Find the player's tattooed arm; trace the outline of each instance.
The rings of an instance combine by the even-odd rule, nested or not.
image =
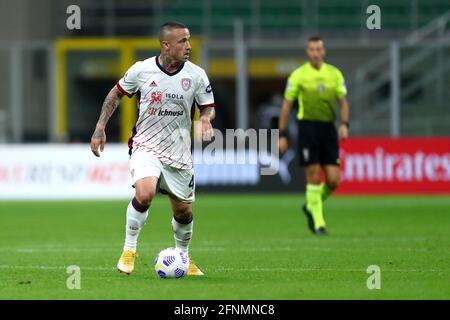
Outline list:
[[[114,86],[108,94],[104,100],[99,118],[97,122],[96,127],[91,139],[91,149],[95,156],[99,157],[100,155],[99,150],[102,151],[104,150],[104,146],[106,142],[106,136],[105,129],[108,122],[110,118],[119,105],[123,94]]]
[[[96,127],[100,129],[105,129],[107,123],[112,115],[119,105],[122,97],[123,97],[123,95],[118,89],[115,85],[108,94],[105,99],[103,103],[100,116]]]

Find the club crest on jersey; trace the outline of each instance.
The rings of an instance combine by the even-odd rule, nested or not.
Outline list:
[[[151,95],[151,99],[150,103],[156,103],[161,104],[162,102],[162,92],[160,91],[153,91]]]
[[[187,78],[183,78],[182,80],[181,78],[181,85],[184,91],[188,91],[190,89],[191,85],[191,79]]]

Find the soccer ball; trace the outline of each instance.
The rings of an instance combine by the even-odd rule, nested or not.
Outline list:
[[[161,251],[157,256],[154,263],[155,270],[157,274],[160,278],[179,278],[183,277],[186,273],[188,269],[189,265],[189,259],[187,254],[181,250],[177,248],[168,248]]]

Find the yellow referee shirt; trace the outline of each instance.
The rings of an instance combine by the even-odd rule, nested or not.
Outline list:
[[[310,120],[317,121],[334,122],[335,118],[335,113],[334,109],[336,100],[341,97],[346,96],[347,92],[343,75],[339,69],[329,64],[323,63],[318,71],[308,62],[307,62],[292,72],[288,79],[284,95],[287,100],[293,101],[297,98],[299,107],[297,117],[300,120]]]

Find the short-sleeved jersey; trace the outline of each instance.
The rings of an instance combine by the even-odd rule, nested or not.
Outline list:
[[[347,93],[344,77],[338,68],[326,63],[322,63],[321,67],[318,71],[308,62],[293,71],[288,80],[284,95],[287,100],[292,101],[298,99],[298,103],[299,107],[297,117],[300,120],[309,120],[331,122],[335,121],[335,103],[338,98],[344,97]]]
[[[159,55],[136,63],[128,69],[123,78],[119,80],[116,86],[124,94],[130,97],[136,94],[138,101],[138,118],[131,137],[129,141],[130,155],[134,152],[148,152],[159,158],[161,162],[178,169],[192,169],[191,144],[191,128],[194,106],[195,102],[201,110],[207,107],[214,107],[214,96],[207,75],[203,69],[189,61],[184,63],[177,71],[170,73],[159,64]]]

